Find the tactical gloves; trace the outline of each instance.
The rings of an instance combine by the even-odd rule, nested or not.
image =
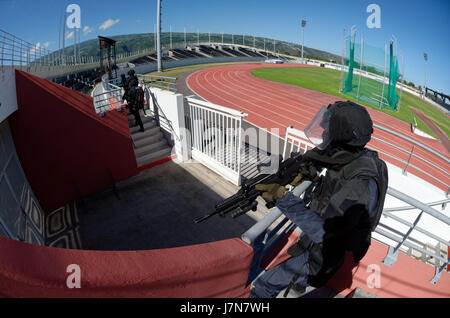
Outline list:
[[[284,196],[287,191],[285,187],[278,184],[259,184],[255,186],[255,189],[259,191],[263,191],[262,197],[267,201],[265,202],[274,202],[284,197]]]

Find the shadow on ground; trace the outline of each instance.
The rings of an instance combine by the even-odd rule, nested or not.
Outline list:
[[[223,218],[216,216],[200,224],[195,224],[193,220],[198,217],[212,212],[215,205],[225,197],[233,194],[239,189],[199,163],[177,164],[173,162],[169,162],[152,169],[142,172],[138,175],[122,182],[117,185],[120,201],[110,188],[83,198],[78,203],[80,226],[80,232],[83,248],[89,250],[145,250],[169,248],[198,244],[238,237],[257,222],[252,218],[246,215],[234,220],[229,216]]]

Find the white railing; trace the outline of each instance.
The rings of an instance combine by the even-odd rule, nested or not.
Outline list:
[[[32,44],[0,29],[0,67],[14,67],[18,68],[27,67],[49,67],[73,65],[92,64],[100,61],[98,56],[72,56],[64,54],[63,50],[50,52],[42,43]]]
[[[375,124],[374,127],[391,135],[389,141],[373,136],[372,139],[383,144],[382,148],[371,143],[366,147],[378,152],[396,161],[398,167],[399,164],[404,165],[403,172],[406,176],[407,171],[410,167],[423,174],[431,178],[440,184],[442,189],[448,193],[450,192],[450,186],[448,182],[450,174],[447,170],[436,164],[440,163],[447,167],[450,163],[450,159],[444,155],[425,145],[415,140],[388,128]],[[426,159],[421,156],[413,152],[419,148],[423,149],[427,154],[432,155],[432,158]],[[401,158],[396,155],[389,154],[385,148],[392,149],[396,149],[390,153],[398,153],[398,150],[406,156],[408,157],[407,161]],[[411,150],[403,148],[393,143],[394,141],[400,139],[405,143],[408,143]],[[430,161],[432,159],[434,163]]]
[[[191,138],[192,158],[200,162],[218,173],[226,179],[237,185],[240,185],[241,179],[241,153],[243,148],[242,137],[242,120],[247,114],[228,108],[188,97],[187,100],[188,108],[186,124],[188,129],[191,133]]]
[[[122,98],[124,93],[122,88],[110,83],[106,82],[102,82],[100,89],[101,93],[96,93],[98,94],[93,95],[93,99],[94,107],[96,114],[100,114],[103,117],[107,111],[115,110],[120,111],[122,110],[123,104]]]
[[[164,90],[168,90],[172,92],[176,93],[177,90],[176,85],[176,78],[172,77],[159,76],[153,75],[145,75],[139,74],[137,75],[141,83],[147,86],[152,87],[158,88]]]
[[[282,154],[283,158],[288,158],[292,152],[297,152],[304,153],[309,150],[314,148],[316,146],[310,142],[303,131],[301,131],[291,126],[287,128],[284,146],[284,149]]]

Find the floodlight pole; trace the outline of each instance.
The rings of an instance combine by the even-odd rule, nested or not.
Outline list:
[[[427,89],[427,67],[428,57],[427,53],[424,53],[425,65],[425,75],[424,92],[424,97],[426,97]]]
[[[76,26],[73,30],[74,34],[74,52],[73,50],[74,56],[74,65],[76,65],[77,55],[77,30]]]
[[[343,40],[343,44],[342,57],[341,74],[340,83],[339,92],[341,93],[343,90],[343,76],[345,60],[345,42],[346,34],[346,30],[344,27]]]
[[[397,112],[399,112],[401,107],[402,96],[403,90],[403,85],[400,85],[400,93],[398,107]],[[404,57],[402,53],[402,82],[404,81]]]
[[[80,54],[81,48],[81,28],[79,28],[78,31],[78,63],[81,64],[82,64],[81,61],[81,52]]]
[[[65,36],[66,28],[66,23],[67,17],[66,13],[64,13],[63,28],[62,47],[63,45],[62,53],[63,65],[66,65],[65,48],[65,40],[66,34]]]
[[[157,28],[155,23],[154,25],[154,37],[155,51],[156,54],[157,50],[157,39],[156,41],[157,33]]]
[[[172,27],[170,24],[170,49],[174,48],[173,47],[172,38]]]
[[[158,72],[162,72],[163,71],[162,60],[161,41],[161,1],[163,0],[158,0],[157,7],[157,58]]]
[[[358,87],[357,94],[356,98],[359,99],[360,95],[360,88],[362,72],[363,62],[363,56],[364,50],[363,52],[364,44],[364,40],[362,35],[361,38],[361,51],[360,68],[358,84]]]
[[[58,60],[58,65],[62,64],[61,63],[61,37],[62,21],[62,14],[61,12],[60,19],[59,33],[58,44],[59,56]]]
[[[384,103],[384,99],[385,81],[386,74],[387,62],[387,43],[385,43],[385,60],[383,76],[383,81],[382,92],[380,100],[380,108],[382,108],[382,106]]]
[[[304,27],[305,27],[307,22],[306,20],[302,20],[301,24],[302,28],[302,50],[301,52],[302,64],[304,64]]]

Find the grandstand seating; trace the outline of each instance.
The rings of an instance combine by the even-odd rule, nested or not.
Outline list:
[[[239,48],[239,52],[240,51],[252,57],[262,57],[265,56],[261,54],[250,50],[245,48],[241,48],[243,47]]]
[[[183,50],[175,49],[174,49],[170,51],[172,52],[172,54],[177,58],[182,59],[191,57]]]
[[[191,50],[186,50],[185,52],[189,53],[189,54],[193,56],[191,57],[201,57],[201,58],[205,57],[205,56],[199,53],[195,52],[195,49]]]
[[[100,69],[96,67],[96,69],[85,71],[80,72],[61,77],[55,78],[54,77],[53,82],[80,92],[87,93],[94,87],[96,82],[100,80]]]
[[[165,61],[170,61],[197,58],[205,58],[206,56],[217,57],[228,57],[232,56],[239,57],[256,57],[272,59],[280,59],[286,61],[293,61],[287,57],[281,57],[259,50],[255,50],[234,46],[218,46],[200,45],[187,48],[182,48],[172,49],[165,51],[162,60]],[[89,70],[76,73],[65,76],[54,78],[53,81],[64,86],[80,92],[88,94],[90,91],[100,79],[100,68]],[[157,54],[153,53],[135,59],[129,62],[135,65],[139,65],[151,63],[157,63]]]
[[[174,49],[170,51],[174,52],[181,56],[180,57],[185,58],[189,58],[198,57],[196,56],[192,54],[191,55],[191,51],[189,51],[182,49]]]
[[[236,50],[233,49],[229,47],[222,47],[222,50],[231,54],[235,56],[237,56],[241,57],[245,56],[245,55]]]
[[[200,45],[199,49],[206,54],[207,54],[213,57],[220,57],[227,56],[227,55],[212,47],[207,46],[203,45]]]

